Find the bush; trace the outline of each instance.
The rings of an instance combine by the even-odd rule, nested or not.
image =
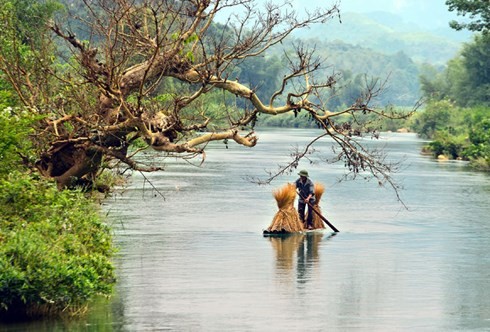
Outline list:
[[[101,222],[95,205],[80,192],[58,191],[54,185],[29,175],[15,171],[0,181],[0,207],[3,212],[0,218],[0,316],[12,315],[31,316],[60,313],[61,311],[74,312],[85,304],[87,300],[97,294],[107,295],[111,293],[112,286],[115,281],[113,267],[110,259],[113,253],[111,236],[109,228]]]
[[[483,106],[468,108],[462,108],[453,106],[447,101],[437,101],[429,104],[427,110],[415,117],[414,128],[420,136],[433,139],[428,147],[435,157],[442,154],[454,159],[459,158],[470,161],[471,166],[477,169],[487,171],[490,169],[490,108]]]
[[[0,212],[0,294],[0,318],[7,319],[52,315],[64,312],[73,313],[84,307],[88,299],[98,294],[109,295],[115,280],[111,259],[113,252],[110,228],[101,221],[99,211],[93,201],[80,192],[72,191],[59,192],[54,184],[42,179],[28,169],[24,164],[29,164],[31,150],[28,138],[31,127],[35,119],[20,111],[9,107],[0,112]]]
[[[22,161],[22,156],[26,156],[28,154],[30,146],[28,142],[27,137],[31,130],[32,125],[36,119],[35,117],[29,116],[25,113],[11,107],[0,109],[0,175],[7,173],[12,169],[19,168]]]
[[[435,140],[428,144],[434,156],[444,155],[447,156],[451,159],[463,159],[464,150],[468,147],[469,143],[464,136],[454,136],[445,131],[436,132],[434,139]]]

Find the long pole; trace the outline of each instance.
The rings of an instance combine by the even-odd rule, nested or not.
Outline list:
[[[328,226],[335,232],[339,232],[339,230],[333,225],[317,210],[315,208],[310,202],[306,201],[304,197],[298,192],[298,194],[308,205]]]

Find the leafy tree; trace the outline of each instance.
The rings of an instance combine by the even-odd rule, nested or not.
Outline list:
[[[464,16],[469,15],[471,20],[468,22],[458,22],[454,21],[450,22],[450,26],[457,30],[467,29],[471,31],[482,32],[481,35],[476,34],[473,43],[465,45],[461,54],[461,65],[464,71],[460,73],[458,78],[452,80],[456,89],[449,97],[451,98],[456,97],[458,104],[471,106],[481,104],[486,105],[490,105],[490,38],[489,30],[490,26],[490,7],[488,1],[484,0],[447,0],[446,3],[450,11],[456,11],[458,15]]]
[[[464,85],[468,91],[459,99],[462,100],[471,96],[470,100],[467,104],[471,105],[480,104],[490,106],[490,34],[484,34],[482,35],[476,35],[473,43],[465,45],[462,52],[463,61],[462,59],[465,70]]]
[[[264,99],[273,94],[282,79],[283,64],[281,60],[278,56],[274,55],[270,57],[255,57],[239,65],[240,75],[240,82],[244,83],[251,87],[257,94],[259,98]]]
[[[490,30],[490,8],[489,4],[487,0],[447,0],[445,5],[448,5],[449,11],[456,11],[458,15],[464,16],[469,15],[471,21],[467,22],[463,22],[451,21],[450,26],[454,29],[458,30],[467,29],[471,31],[480,31],[486,33]]]
[[[432,139],[437,131],[449,130],[451,125],[449,121],[450,120],[451,112],[454,108],[454,107],[450,102],[446,101],[438,101],[430,104],[426,107],[425,111],[420,113],[415,119],[413,125],[414,130],[422,137]]]
[[[439,73],[434,69],[428,71],[422,74],[420,78],[422,91],[425,97],[432,100],[437,100],[450,99],[460,106],[490,105],[490,34],[484,35],[475,35],[473,42],[465,44],[459,56],[449,61],[445,70]]]
[[[24,18],[14,14],[23,10],[11,5],[2,7],[1,27],[7,37],[0,40],[0,67],[27,109],[44,117],[37,128],[35,146],[40,156],[35,165],[42,175],[55,179],[60,189],[92,183],[103,167],[122,163],[135,170],[152,171],[161,169],[161,165],[148,165],[140,162],[130,148],[137,141],[156,151],[177,156],[204,156],[204,149],[210,141],[230,140],[251,148],[258,142],[254,127],[259,114],[276,115],[303,111],[324,130],[323,136],[333,137],[339,148],[339,160],[344,161],[348,169],[368,171],[383,183],[387,181],[394,186],[389,175],[393,165],[384,164],[378,154],[370,152],[353,139],[349,121],[333,121],[343,116],[370,113],[388,117],[397,117],[392,113],[378,112],[372,104],[383,88],[378,81],[367,81],[361,94],[343,110],[333,111],[326,106],[337,77],[323,75],[323,60],[317,57],[302,43],[285,49],[286,68],[275,88],[267,84],[270,96],[265,97],[259,79],[250,86],[234,76],[239,66],[266,55],[266,51],[279,44],[295,30],[330,19],[338,14],[337,6],[301,15],[286,9],[281,3],[269,3],[262,12],[252,1],[210,1],[206,0],[160,1],[95,0],[82,2],[87,14],[76,26],[79,31],[86,31],[87,40],[79,39],[67,23],[76,18],[54,17],[27,12],[31,16]],[[35,43],[23,38],[23,33],[17,29],[18,24],[33,20],[40,23],[35,32],[39,39]],[[234,13],[223,28],[215,24],[215,15],[234,6]],[[62,60],[52,55],[54,46],[64,43],[73,56]],[[215,91],[221,91],[225,106],[217,108],[207,102],[217,95]],[[293,162],[280,171],[293,169],[303,154],[297,153]],[[243,100],[247,107],[237,107],[236,99]],[[33,5],[35,1],[25,0],[24,5]]]
[[[472,109],[472,112],[465,117],[465,122],[469,130],[468,139],[470,143],[462,154],[464,158],[472,161],[476,168],[489,171],[490,169],[490,108],[480,107]]]

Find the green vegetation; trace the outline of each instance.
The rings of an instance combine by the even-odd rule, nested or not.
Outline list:
[[[402,17],[386,12],[372,12],[368,14],[341,12],[342,23],[336,22],[330,23],[327,28],[323,26],[314,26],[310,29],[298,31],[297,35],[304,39],[317,39],[321,42],[330,43],[341,41],[357,48],[358,62],[362,64],[364,55],[370,57],[372,52],[382,55],[391,55],[401,51],[417,63],[429,63],[437,65],[443,65],[458,52],[461,42],[469,37],[469,33],[459,33],[446,29],[436,29],[429,31],[422,29],[406,18],[407,12]],[[428,1],[427,6],[438,6]]]
[[[427,147],[430,152],[435,156],[443,155],[453,159],[469,160],[475,168],[483,170],[490,170],[490,108],[482,106],[478,107],[466,108],[460,107],[446,100],[439,101],[431,101],[424,111],[419,114],[413,119],[412,128],[422,137],[434,140]]]
[[[111,230],[102,222],[97,205],[81,191],[59,191],[54,182],[49,182],[32,169],[38,152],[29,137],[43,118],[18,106],[24,103],[24,92],[33,87],[28,84],[14,86],[7,83],[6,71],[0,71],[0,212],[0,310],[0,319],[11,319],[58,315],[62,313],[73,314],[83,312],[89,300],[96,295],[110,295],[115,278],[111,260],[113,252]],[[0,49],[3,57],[23,66],[28,71],[30,80],[40,79],[46,74],[37,69],[37,61],[52,61],[49,44],[40,45],[45,20],[61,7],[53,2],[41,2],[25,0],[0,1],[0,14],[3,26],[16,26],[15,35],[7,28],[0,38]],[[39,97],[46,91],[39,90]],[[39,51],[34,51],[35,44]]]
[[[9,71],[26,79],[17,85],[9,84],[8,68],[0,67],[0,212],[0,312],[0,320],[82,313],[90,299],[97,295],[110,295],[115,279],[111,258],[113,254],[112,237],[109,227],[103,223],[97,207],[92,200],[80,191],[59,191],[55,183],[40,177],[33,166],[40,153],[33,144],[37,137],[31,137],[44,118],[20,105],[26,105],[26,92],[35,88],[31,83],[37,80],[44,82],[35,94],[40,100],[49,91],[45,73],[40,68],[38,63],[54,61],[51,44],[43,42],[42,36],[46,33],[45,23],[61,6],[52,1],[40,2],[32,0],[0,0],[1,27],[0,46],[2,65],[9,61],[25,71]]]
[[[476,35],[473,42],[465,45],[460,56],[450,61],[445,71],[439,73],[435,71],[429,72],[421,77],[422,90],[429,102],[425,112],[419,115],[414,124],[415,131],[424,137],[435,140],[427,147],[435,156],[444,155],[450,158],[468,160],[478,169],[490,170],[490,76],[490,34]]]
[[[334,73],[337,83],[328,104],[328,108],[336,110],[353,104],[366,87],[366,82],[377,79],[381,83],[386,81],[386,88],[376,99],[376,103],[383,106],[394,105],[405,107],[413,107],[420,97],[420,85],[418,79],[420,75],[420,65],[413,61],[405,52],[401,51],[391,54],[384,54],[372,49],[339,41],[328,42],[316,40],[312,40],[315,44],[315,50],[319,57],[326,59],[326,62],[317,73],[318,77],[328,77]],[[278,52],[269,58],[256,58],[245,61],[238,66],[237,76],[240,76],[240,80],[258,91],[260,98],[269,95],[280,87],[280,82],[288,67],[288,63],[283,54]],[[301,43],[298,39],[291,43],[291,45]]]
[[[459,56],[449,61],[446,69],[441,74],[433,70],[421,77],[422,90],[426,98],[430,100],[427,110],[417,120],[415,128],[420,135],[433,139],[428,148],[435,156],[442,155],[455,159],[469,160],[475,168],[490,171],[490,34],[488,33],[490,25],[490,8],[487,1],[449,0],[445,2],[451,11],[456,11],[460,15],[469,15],[472,21],[463,23],[454,21],[450,23],[455,30],[467,29],[471,31],[478,31],[482,34],[476,34],[472,42],[465,45]]]
[[[66,313],[75,313],[83,311],[88,300],[99,294],[109,295],[115,280],[111,259],[113,252],[110,228],[102,222],[97,208],[93,201],[78,191],[58,191],[55,184],[42,179],[23,165],[24,161],[28,160],[30,148],[28,137],[35,119],[28,118],[28,113],[14,110],[7,99],[0,99],[3,108],[0,114],[0,209],[2,213],[0,217],[0,318],[9,319]]]
[[[35,317],[39,315],[54,315],[63,312],[74,313],[84,306],[89,299],[98,294],[110,295],[114,280],[113,269],[110,259],[112,253],[111,236],[108,227],[101,222],[96,207],[80,193],[67,191],[60,192],[54,185],[18,171],[14,171],[0,181],[0,205],[3,212],[0,218],[0,314],[6,317],[19,316]]]
[[[458,30],[467,29],[471,31],[480,31],[486,33],[490,30],[490,7],[487,0],[447,0],[446,3],[450,11],[456,11],[460,15],[465,16],[468,14],[472,21],[466,22],[460,22],[454,21],[450,22],[450,25],[453,29]]]
[[[427,98],[431,100],[441,100],[446,99],[454,101],[457,105],[465,107],[470,107],[478,105],[490,106],[490,64],[490,34],[484,35],[476,35],[472,43],[466,44],[463,48],[460,55],[448,62],[447,67],[444,71],[438,72],[434,69],[426,68],[427,72],[422,75],[421,80],[422,91]]]

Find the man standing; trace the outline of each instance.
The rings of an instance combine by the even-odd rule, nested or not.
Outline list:
[[[306,223],[305,222],[305,208],[308,202],[313,206],[315,202],[314,188],[314,184],[309,178],[308,172],[306,170],[302,170],[297,174],[301,177],[296,180],[295,184],[299,195],[298,207],[298,211],[300,218],[305,225],[305,228],[312,229],[313,223],[312,224],[313,217],[313,213],[312,208],[308,205],[308,211]]]

